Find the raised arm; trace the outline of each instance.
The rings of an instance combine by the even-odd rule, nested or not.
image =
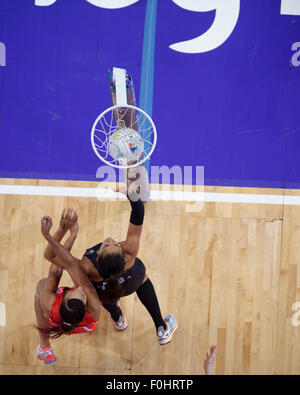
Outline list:
[[[63,270],[57,266],[58,265],[52,263],[50,267],[45,287],[44,291],[42,295],[42,303],[48,307],[49,307],[48,303],[49,299],[48,298],[49,294],[53,295],[56,293],[60,280],[62,276]]]
[[[144,216],[144,204],[136,193],[133,192],[129,195],[127,195],[131,205],[131,212],[129,225],[127,233],[126,240],[122,244],[122,248],[124,249],[125,253],[133,257],[136,257],[138,253],[140,240],[142,231]]]
[[[52,226],[52,219],[48,216],[44,216],[41,220],[41,230],[43,235],[48,242],[48,244],[51,248],[51,254],[54,256],[51,258],[46,258],[54,263],[58,264],[59,267],[68,271],[72,267],[80,261],[71,255],[67,247],[72,246],[77,236],[77,232],[70,232],[69,238],[67,242],[67,246],[63,246],[52,236],[51,236],[49,232]],[[59,259],[60,260],[55,260],[56,255]]]
[[[56,241],[61,242],[61,241],[69,229],[73,235],[71,236],[77,235],[78,229],[78,217],[76,211],[73,212],[73,209],[69,207],[68,209],[64,209],[62,213],[58,230],[54,233],[53,237]],[[52,262],[52,260],[56,255],[50,243],[48,243],[44,253],[44,257],[48,260]],[[70,236],[64,245],[64,246],[69,252],[72,248],[76,238]]]
[[[41,220],[41,230],[43,235],[48,242],[51,246],[56,256],[50,260],[63,269],[67,270],[73,282],[76,287],[81,286],[87,297],[87,301],[88,311],[92,311],[100,313],[100,308],[99,299],[94,287],[84,271],[83,270],[78,263],[81,261],[72,256],[69,251],[56,240],[49,232],[52,226],[52,219],[48,216],[44,216]],[[70,238],[70,243],[74,242],[77,234],[71,232]]]

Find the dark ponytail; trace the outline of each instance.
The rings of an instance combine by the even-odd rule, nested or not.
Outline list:
[[[115,303],[122,295],[122,288],[119,281],[120,276],[124,273],[125,261],[123,255],[118,253],[112,254],[105,254],[103,257],[103,254],[98,257],[97,264],[97,269],[102,278],[107,281],[106,290],[106,295],[108,299]]]
[[[75,329],[76,325],[82,321],[84,317],[86,309],[84,304],[81,300],[73,298],[68,300],[67,303],[62,302],[60,306],[59,311],[62,321],[57,325],[59,326],[45,328],[43,327],[36,327],[42,334],[47,335],[51,338],[54,339],[60,338],[59,337],[64,334],[69,334]]]

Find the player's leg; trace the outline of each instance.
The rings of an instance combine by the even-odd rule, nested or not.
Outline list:
[[[128,324],[125,313],[122,310],[118,301],[116,304],[108,303],[103,303],[103,306],[108,312],[113,321],[115,329],[122,331],[126,329],[128,325]]]
[[[153,284],[146,274],[145,279],[136,292],[140,300],[147,310],[151,316],[155,325],[157,332],[158,339],[160,344],[165,344],[169,343],[172,339],[174,333],[178,326],[177,322],[174,317],[170,314],[165,317],[165,320],[162,316],[158,300]]]
[[[43,292],[47,279],[44,278],[39,281],[37,285],[35,294],[34,299],[34,305],[37,323],[38,328],[39,327],[45,327],[45,328],[49,327],[49,324],[46,319],[43,311],[42,310],[40,302],[40,298]],[[50,347],[49,335],[46,335],[39,331],[40,339],[40,344],[42,348]]]
[[[44,361],[45,364],[49,364],[56,361],[56,358],[53,351],[52,347],[50,343],[50,339],[49,334],[46,334],[39,331],[40,343],[37,348],[37,359]],[[47,279],[45,278],[39,281],[37,285],[35,294],[34,299],[34,306],[37,324],[37,327],[42,328],[48,328],[50,325],[46,319],[43,311],[41,305],[40,299],[46,284]]]

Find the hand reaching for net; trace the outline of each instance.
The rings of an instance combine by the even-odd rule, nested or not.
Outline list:
[[[132,193],[139,193],[139,189],[140,189],[139,185],[134,185],[134,183],[133,183],[128,187],[125,185],[124,184],[116,186],[115,188],[112,188],[114,192],[118,192],[123,194],[126,196],[131,194]]]

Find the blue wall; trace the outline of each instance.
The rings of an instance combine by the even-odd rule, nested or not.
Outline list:
[[[298,125],[300,96],[300,66],[291,65],[292,44],[300,40],[300,16],[280,14],[280,0],[241,0],[238,21],[228,39],[221,45],[211,51],[200,53],[182,53],[169,48],[171,44],[190,39],[205,33],[214,23],[216,11],[196,12],[183,9],[170,0],[157,0],[152,115],[158,131],[158,144],[151,158],[151,166],[205,166],[205,184],[263,187],[300,188],[300,129]],[[51,6],[36,6],[33,0],[0,0],[0,41],[6,45],[6,67],[0,67],[0,177],[96,180],[96,171],[101,163],[94,153],[90,143],[90,131],[95,118],[111,104],[106,71],[114,66],[126,68],[134,78],[137,100],[140,96],[144,31],[147,1],[141,0],[130,6],[118,9],[107,9],[95,6],[84,0],[58,0]]]

